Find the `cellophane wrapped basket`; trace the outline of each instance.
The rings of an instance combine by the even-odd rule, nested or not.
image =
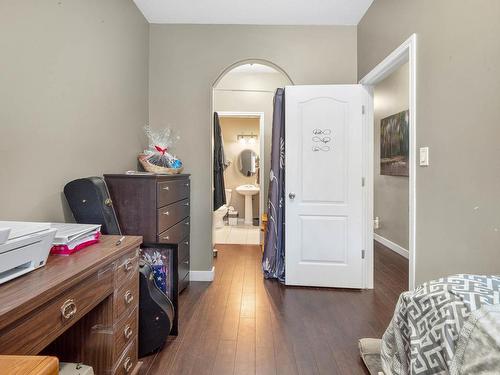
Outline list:
[[[177,174],[181,173],[183,169],[182,162],[175,156],[169,152],[173,146],[181,138],[168,128],[158,131],[154,131],[147,125],[144,130],[149,142],[149,148],[139,155],[138,159],[143,168],[148,172],[159,174]]]

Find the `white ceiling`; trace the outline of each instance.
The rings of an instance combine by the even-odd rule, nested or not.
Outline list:
[[[276,25],[357,25],[371,4],[374,0],[134,0],[138,7],[150,23],[218,24]]]

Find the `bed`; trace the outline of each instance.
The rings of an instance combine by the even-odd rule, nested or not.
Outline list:
[[[382,339],[381,350],[382,366],[385,374],[403,375],[412,374],[461,374],[500,373],[500,276],[487,276],[459,274],[424,283],[412,291],[402,293],[397,304],[394,316]],[[477,358],[485,356],[491,359],[478,361]]]

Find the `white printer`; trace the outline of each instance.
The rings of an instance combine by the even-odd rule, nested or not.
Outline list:
[[[51,227],[51,223],[20,222],[8,221],[0,221],[0,284],[29,272],[37,268],[44,266],[47,260],[57,229]]]

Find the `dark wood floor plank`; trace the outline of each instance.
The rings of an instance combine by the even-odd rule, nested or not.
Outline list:
[[[171,338],[162,351],[146,358],[140,375],[189,374],[193,375],[246,374],[276,375],[283,374],[344,374],[349,375],[368,374],[359,356],[357,340],[363,337],[381,337],[391,319],[399,294],[408,288],[408,261],[375,241],[374,274],[375,290],[357,290],[287,287],[275,281],[263,279],[261,268],[261,251],[259,246],[235,245],[217,245],[219,256],[215,259],[216,271],[213,283],[192,282],[190,286],[180,297],[180,332],[178,338]]]

